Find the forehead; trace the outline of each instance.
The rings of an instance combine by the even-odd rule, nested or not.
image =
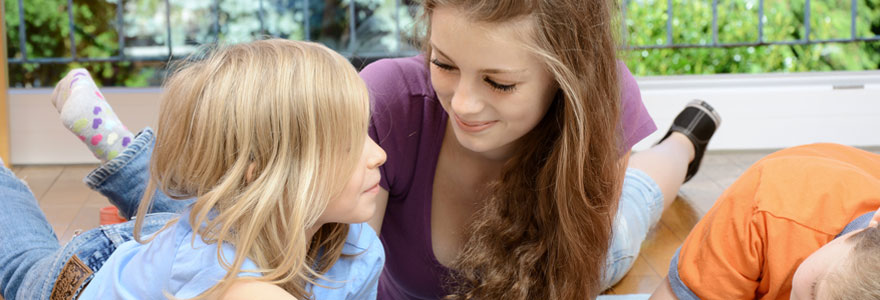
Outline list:
[[[465,64],[479,66],[504,64],[508,65],[515,64],[520,65],[533,64],[538,62],[532,53],[527,50],[526,43],[531,41],[531,34],[534,22],[529,18],[521,18],[501,23],[476,22],[471,20],[462,12],[455,8],[447,7],[437,7],[431,15],[431,37],[430,42],[458,65]]]

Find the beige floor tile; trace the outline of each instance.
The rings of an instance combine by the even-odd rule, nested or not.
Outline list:
[[[24,180],[30,188],[38,202],[55,182],[61,174],[64,169],[64,166],[20,166],[15,172],[16,176]]]
[[[59,241],[63,244],[69,242],[77,231],[82,232],[98,227],[100,220],[99,211],[100,207],[86,205],[82,205],[67,227],[63,234],[59,233]]]
[[[677,249],[683,241],[675,235],[669,228],[662,224],[656,227],[651,236],[642,244],[641,255],[646,261],[651,268],[659,274],[666,274],[672,258]]]
[[[613,287],[611,294],[625,294],[648,293],[652,293],[664,278],[656,275],[642,275],[638,276],[625,276],[618,284]]]
[[[724,153],[732,162],[740,166],[740,167],[747,168],[762,158],[776,151],[777,150],[764,150],[760,151],[754,151],[732,152],[728,152]]]
[[[723,188],[725,188],[734,182],[747,168],[735,163],[730,161],[722,163],[706,163],[702,165],[698,174],[703,176],[700,178],[705,178],[714,181]],[[728,159],[724,155],[719,157],[721,158]]]
[[[660,276],[662,274],[659,274],[650,266],[642,255],[638,256],[631,269],[626,275],[641,276],[645,276],[656,275]]]
[[[713,205],[724,189],[723,187],[713,180],[706,178],[695,178],[689,182],[683,185],[679,193],[680,197],[685,199],[699,214],[701,218]]]
[[[700,215],[692,205],[681,197],[678,197],[663,214],[660,221],[661,224],[665,225],[682,241],[686,238],[688,234],[700,219]]]
[[[52,186],[40,200],[40,204],[72,204],[83,205],[88,198],[88,194],[92,191],[81,181],[83,177],[95,167],[92,166],[66,166]]]
[[[81,204],[53,204],[45,205],[41,204],[40,206],[50,224],[59,240],[67,231],[79,211],[83,205]]]

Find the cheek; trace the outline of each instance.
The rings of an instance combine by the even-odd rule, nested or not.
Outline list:
[[[517,95],[516,99],[508,99],[498,102],[508,102],[503,105],[497,106],[497,110],[504,115],[506,119],[516,123],[515,127],[529,129],[533,128],[542,120],[546,113],[550,101],[536,100],[543,96],[536,93],[527,94]]]
[[[436,70],[436,68],[431,68],[431,82],[434,90],[440,100],[444,102],[444,103],[454,95],[455,91],[456,80],[457,76],[440,71]]]

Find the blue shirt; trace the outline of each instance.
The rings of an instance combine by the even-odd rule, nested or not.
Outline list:
[[[157,234],[151,242],[144,244],[133,241],[124,242],[112,254],[81,293],[78,299],[167,299],[166,295],[182,298],[192,298],[211,288],[228,273],[219,263],[216,244],[207,245],[197,236],[193,242],[194,233],[188,222],[188,212],[184,212],[177,224]],[[383,248],[372,228],[365,224],[352,224],[342,251],[347,256],[341,257],[315,286],[309,285],[316,299],[376,299],[378,276],[383,268],[385,256]],[[229,244],[222,244],[222,250],[227,263],[235,258],[235,248]],[[241,270],[258,269],[255,263],[246,258]],[[258,277],[258,273],[240,272],[239,277]]]

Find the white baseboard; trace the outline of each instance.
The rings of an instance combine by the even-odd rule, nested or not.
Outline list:
[[[636,150],[646,149],[662,136],[675,116],[688,101],[697,98],[709,101],[722,115],[723,123],[710,145],[713,150],[774,149],[815,142],[832,142],[856,146],[880,146],[880,71],[795,74],[684,76],[650,77],[638,78],[643,100],[658,127],[656,132],[635,146]],[[73,164],[98,162],[81,143],[60,124],[57,113],[49,102],[50,89],[12,89],[9,93],[11,164]],[[130,129],[137,130],[146,126],[155,126],[158,115],[159,89],[104,88],[103,92],[113,108]]]

